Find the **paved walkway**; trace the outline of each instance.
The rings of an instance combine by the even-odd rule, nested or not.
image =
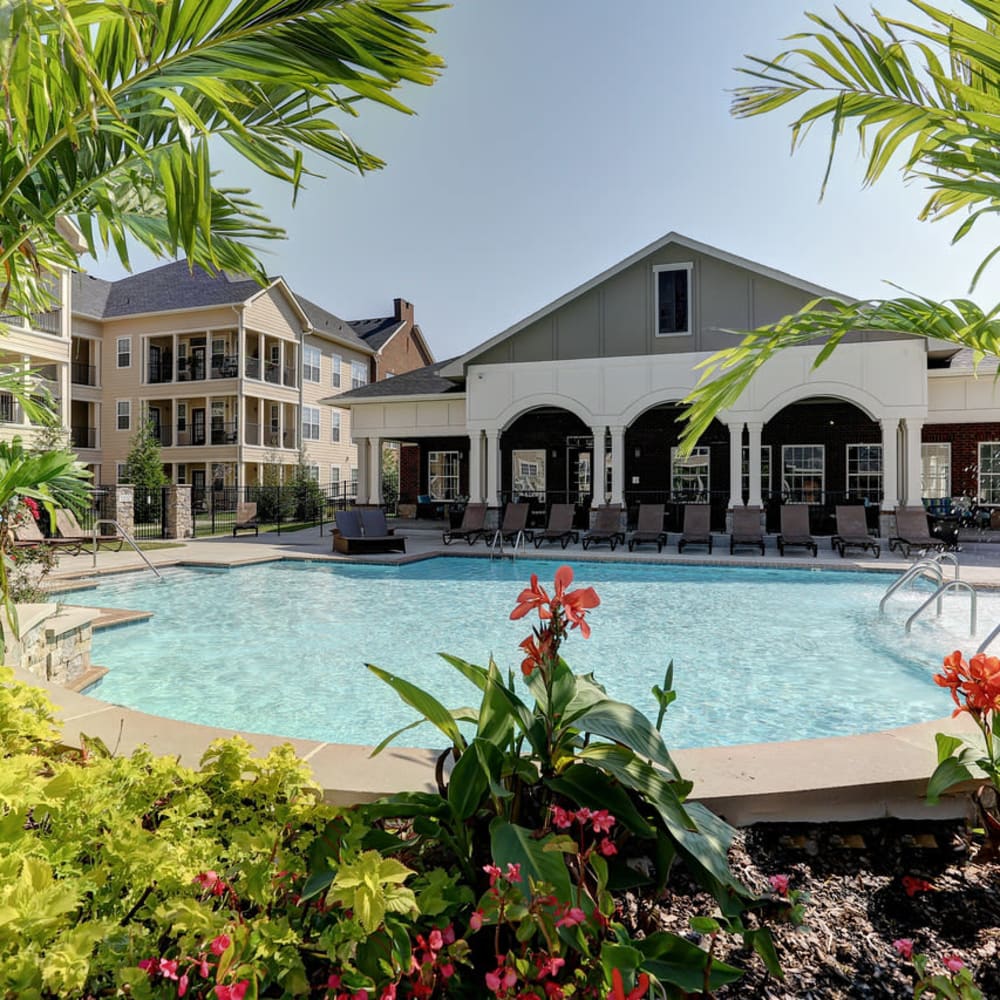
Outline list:
[[[965,815],[965,800],[957,795],[930,811],[922,801],[927,777],[935,766],[934,732],[960,732],[959,720],[943,720],[886,732],[845,738],[678,751],[674,755],[684,774],[696,782],[694,795],[736,825],[762,820],[860,819],[886,815],[913,817]],[[330,802],[347,803],[372,799],[405,788],[433,789],[434,751],[393,749],[371,760],[366,748],[253,735],[247,737],[260,751],[287,741],[310,763]],[[47,688],[60,708],[68,742],[75,742],[80,732],[99,736],[110,746],[124,753],[143,743],[195,765],[210,741],[232,732],[150,716],[23,676]],[[783,558],[770,546],[764,554],[728,554],[728,537],[719,535],[713,553],[690,549],[679,557],[674,543],[658,555],[652,545],[630,554],[623,546],[612,552],[605,546],[584,552],[580,544],[528,549],[528,555],[553,561],[625,560],[638,562],[849,569],[898,575],[910,563],[884,548],[880,560],[864,553],[841,559],[822,538],[818,558],[799,553]],[[275,532],[187,541],[175,547],[144,553],[157,566],[181,564],[236,565],[284,558],[343,561],[346,557],[331,552],[330,526],[279,535]],[[441,554],[487,558],[486,545],[442,544],[440,523],[402,522],[396,531],[406,537],[408,551],[348,560],[395,563]],[[61,556],[54,581],[140,569],[144,562],[135,551]],[[959,553],[962,578],[981,587],[1000,587],[1000,545],[972,544]]]

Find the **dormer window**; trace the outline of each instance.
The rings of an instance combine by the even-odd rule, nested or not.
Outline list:
[[[690,296],[692,263],[654,265],[654,319],[656,336],[679,336],[691,334]]]

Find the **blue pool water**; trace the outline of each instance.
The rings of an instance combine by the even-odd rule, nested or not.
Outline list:
[[[557,563],[441,558],[394,567],[292,562],[219,570],[167,570],[164,583],[136,573],[58,598],[65,603],[150,610],[155,616],[147,623],[101,631],[95,637],[91,659],[111,671],[90,694],[163,716],[233,728],[343,743],[374,744],[416,715],[364,666],[371,662],[430,690],[449,707],[478,704],[477,690],[434,653],[444,650],[485,666],[491,653],[501,668],[519,671],[519,641],[529,633],[532,619],[508,620],[517,595],[534,571],[549,590]],[[602,604],[589,615],[594,632],[588,641],[573,632],[562,652],[576,672],[593,672],[612,696],[632,703],[655,718],[656,707],[650,692],[673,658],[678,699],[669,709],[663,732],[669,745],[688,747],[828,736],[878,730],[944,716],[951,701],[930,679],[946,651],[969,649],[967,599],[948,598],[942,620],[929,615],[906,637],[902,624],[927,591],[903,593],[880,618],[878,602],[893,577],[879,574],[596,563],[576,564],[576,585],[595,586]],[[1000,596],[982,595],[978,618],[987,631],[1000,613]],[[425,726],[406,734],[406,745],[441,745],[437,731]]]

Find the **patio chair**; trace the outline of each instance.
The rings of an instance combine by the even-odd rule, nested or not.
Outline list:
[[[634,550],[634,546],[646,543],[655,543],[659,554],[667,541],[667,533],[663,530],[664,504],[640,504],[637,519],[637,526],[628,539],[628,547],[630,552]]]
[[[530,502],[510,502],[505,507],[501,524],[493,538],[494,545],[498,539],[516,545],[520,535],[527,543],[533,540],[533,531],[527,528],[527,521],[531,506]]]
[[[360,554],[398,550],[405,552],[405,538],[395,536],[393,529],[388,528],[384,513],[380,510],[366,510],[362,511],[339,511],[335,516],[336,528],[333,534],[333,550],[347,554]]]
[[[26,514],[21,522],[12,529],[15,548],[32,548],[42,545],[46,545],[67,550],[71,554],[79,554],[82,550],[83,540],[79,538],[70,538],[46,537],[41,531],[37,523],[30,515]]]
[[[576,544],[579,540],[579,532],[572,527],[575,515],[575,504],[569,503],[559,504],[553,503],[550,509],[547,525],[543,530],[535,534],[534,543],[536,549],[540,547],[543,541],[552,542],[559,541],[564,550],[571,539]]]
[[[465,506],[460,527],[444,531],[442,539],[445,546],[455,539],[465,539],[470,546],[479,539],[485,537],[485,522],[487,514],[487,505],[483,503],[470,503]]]
[[[746,506],[744,507],[734,507],[732,511],[732,530],[730,536],[730,555],[734,554],[736,547],[751,547],[760,549],[760,554],[764,556],[765,548],[764,537],[761,528],[761,508],[756,506]]]
[[[711,555],[713,543],[710,526],[711,516],[711,508],[709,504],[684,504],[684,511],[683,530],[678,542],[678,553],[682,553],[686,545],[706,545]]]
[[[866,521],[865,508],[860,505],[838,505],[835,509],[837,532],[831,539],[831,543],[839,552],[843,559],[847,547],[861,548],[863,552],[870,548],[877,559],[880,555],[880,545],[869,532]]]
[[[818,551],[818,546],[809,529],[809,505],[804,503],[783,504],[780,508],[780,533],[777,537],[777,544],[780,555],[784,556],[786,547],[801,547],[812,550],[813,557],[817,557]]]
[[[909,557],[911,549],[926,550],[932,548],[943,552],[947,545],[942,539],[933,537],[929,531],[927,513],[924,507],[899,506],[895,509],[896,527],[897,534],[889,538],[889,548],[892,552],[896,547],[905,558]]]
[[[66,508],[60,508],[55,511],[57,529],[61,539],[79,541],[82,550],[83,545],[93,541],[94,535],[80,525],[74,513]],[[106,534],[98,533],[96,539],[99,544],[112,544],[117,543],[117,552],[122,550],[125,539],[120,533]]]
[[[609,543],[612,552],[618,542],[625,543],[625,534],[621,529],[621,508],[617,506],[602,506],[595,509],[593,526],[583,535],[582,542],[585,551],[592,544],[605,542]]]
[[[257,506],[256,502],[240,502],[238,504],[233,527],[234,538],[239,530],[253,530],[255,535],[258,536],[259,524],[257,516]]]

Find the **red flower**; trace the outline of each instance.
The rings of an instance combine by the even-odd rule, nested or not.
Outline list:
[[[511,620],[519,619],[538,608],[540,619],[544,620],[551,619],[550,600],[544,588],[539,585],[537,575],[532,573],[530,587],[522,591],[517,598],[517,605],[510,615]]]
[[[552,805],[551,810],[553,817],[552,822],[555,827],[565,830],[569,828],[576,817],[576,814],[557,805]]]
[[[902,877],[902,884],[907,896],[912,897],[918,893],[933,890],[933,885],[929,882],[922,879],[907,875]]]
[[[606,837],[605,837],[600,841],[599,848],[601,854],[607,857],[617,854],[617,848],[613,841]]]
[[[586,918],[585,912],[580,907],[567,907],[561,911],[562,915],[557,920],[555,925],[557,928],[565,926],[570,927],[583,923]]]
[[[478,931],[482,926],[484,914],[482,910],[476,909],[471,915],[469,921],[469,927],[471,931]]]
[[[905,959],[909,960],[912,956],[914,948],[914,943],[912,939],[906,938],[894,940],[892,945],[899,955]]]
[[[215,986],[214,991],[218,1000],[243,1000],[249,986],[249,980],[243,980],[233,986],[219,985]]]
[[[553,658],[553,637],[550,631],[546,630],[538,634],[533,634],[521,642],[518,646],[527,654],[521,665],[522,674],[527,677],[537,668],[541,668]]]
[[[582,636],[587,639],[590,634],[590,628],[584,617],[587,611],[599,605],[600,599],[592,587],[584,588],[571,592],[565,591],[574,578],[571,566],[561,566],[557,572],[555,578],[555,596],[552,603],[560,603],[571,628],[579,628]]]
[[[646,994],[649,984],[649,977],[644,973],[639,975],[635,988],[629,992],[625,992],[621,973],[616,967],[612,972],[612,989],[608,995],[608,1000],[640,1000]]]
[[[948,688],[956,705],[953,716],[968,712],[978,719],[988,712],[1000,713],[1000,658],[977,652],[967,663],[958,650],[944,657],[942,673],[935,675],[934,680],[940,686]]]
[[[220,934],[210,943],[210,949],[213,955],[221,956],[230,945],[231,941],[229,937],[225,934]]]
[[[616,821],[615,817],[606,810],[602,810],[595,811],[591,816],[591,821],[593,829],[595,833],[608,833]]]
[[[965,962],[957,955],[953,954],[949,954],[942,957],[942,961],[945,967],[949,972],[954,973],[959,971],[965,967]]]
[[[768,877],[768,881],[773,891],[782,896],[787,896],[789,887],[789,876],[777,874]]]

